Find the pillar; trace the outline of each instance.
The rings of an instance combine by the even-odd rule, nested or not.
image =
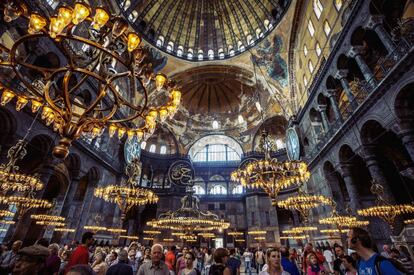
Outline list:
[[[374,75],[362,56],[362,54],[364,50],[363,46],[353,46],[348,53],[348,56],[354,58],[356,61],[364,77],[364,78],[369,85],[374,88],[377,84],[376,80]]]
[[[342,115],[337,101],[336,98],[336,90],[328,90],[327,93],[329,99],[333,109],[335,115],[336,121],[340,121],[341,124],[343,121]]]
[[[371,144],[369,145],[363,145],[363,158],[373,180],[382,185],[384,189],[384,198],[388,200],[392,203],[395,201],[390,189],[386,178],[379,164],[379,159],[377,153],[375,152],[376,148],[375,145]]]
[[[414,128],[410,125],[412,125],[412,122],[406,121],[400,121],[399,124],[401,130],[399,131],[398,136],[400,137],[403,144],[405,148],[410,156],[412,161],[414,162]]]
[[[326,113],[326,105],[319,105],[318,108],[319,113],[321,114],[322,122],[323,125],[324,127],[326,133],[329,129],[329,124],[328,119]]]
[[[395,48],[395,46],[390,36],[383,26],[383,16],[375,15],[371,15],[368,21],[365,25],[365,28],[374,30],[384,44],[385,48],[387,49],[388,53],[390,53],[394,52]]]
[[[338,72],[336,74],[335,78],[339,80],[344,91],[353,110],[356,110],[358,106],[358,104],[354,96],[347,79],[348,72],[349,71],[344,69],[342,70],[338,70]]]
[[[352,163],[343,162],[339,164],[342,172],[341,174],[344,180],[350,199],[350,206],[354,214],[361,207],[360,202],[360,198],[359,193],[354,180],[352,172]]]

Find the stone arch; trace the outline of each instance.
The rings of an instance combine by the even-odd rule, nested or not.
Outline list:
[[[79,176],[81,164],[81,160],[78,154],[74,153],[70,153],[66,159],[64,161],[68,171],[71,178],[72,179],[78,176]]]
[[[49,135],[45,134],[38,134],[40,135],[33,136],[27,144],[26,146],[27,154],[22,160],[18,162],[18,164],[24,172],[31,173],[31,174],[37,171],[48,158],[50,152],[52,147],[53,149],[54,141]]]
[[[331,190],[332,194],[333,197],[338,206],[338,208],[340,208],[344,209],[344,206],[346,202],[350,200],[347,188],[346,187],[344,180],[341,174],[335,169],[333,165],[330,161],[326,161],[323,166],[323,170],[325,178]]]
[[[365,122],[361,128],[360,132],[361,140],[363,144],[372,144],[376,143],[379,137],[384,133],[385,133],[385,129],[383,127],[378,121],[374,120],[369,120]]]
[[[394,102],[394,110],[395,114],[398,118],[402,127],[405,128],[414,128],[414,83],[409,83],[401,89],[398,93],[396,98]]]
[[[5,145],[11,141],[13,136],[16,132],[17,128],[17,121],[13,114],[8,110],[6,108],[0,107],[0,146]]]
[[[264,129],[268,132],[270,139],[274,141],[275,143],[277,140],[281,140],[284,142],[286,131],[288,124],[288,122],[285,117],[278,115],[268,119],[259,127],[254,136],[252,145],[254,150],[257,150],[260,139],[261,133]],[[280,149],[282,148],[277,148]]]

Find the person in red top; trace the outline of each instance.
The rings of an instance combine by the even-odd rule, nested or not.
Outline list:
[[[85,265],[89,264],[89,247],[93,244],[94,240],[93,235],[94,237],[94,233],[90,232],[85,232],[82,236],[82,244],[77,247],[73,252],[66,266],[65,271],[65,275],[71,267],[77,265]]]
[[[174,271],[175,270],[174,267],[176,258],[175,256],[176,248],[175,246],[171,246],[169,251],[166,253],[165,258],[165,262],[168,267],[168,268],[170,271]]]

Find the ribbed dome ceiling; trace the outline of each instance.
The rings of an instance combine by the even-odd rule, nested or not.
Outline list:
[[[252,73],[237,67],[229,66],[215,66],[212,65],[208,66],[197,67],[175,75],[173,78],[182,88],[182,104],[188,111],[192,115],[198,114],[223,116],[227,117],[237,115],[249,108],[251,104],[255,99],[255,83],[252,81],[253,77]]]
[[[279,22],[289,6],[291,0],[117,0],[122,12],[136,30],[144,35],[145,39],[160,49],[183,59],[195,61],[222,59],[234,56],[243,52],[256,44],[268,34]]]

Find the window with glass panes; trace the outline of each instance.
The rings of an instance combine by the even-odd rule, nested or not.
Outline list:
[[[204,162],[225,161],[231,161],[240,160],[240,156],[235,150],[228,146],[223,144],[208,144],[195,154],[194,159],[194,161],[199,162]]]

